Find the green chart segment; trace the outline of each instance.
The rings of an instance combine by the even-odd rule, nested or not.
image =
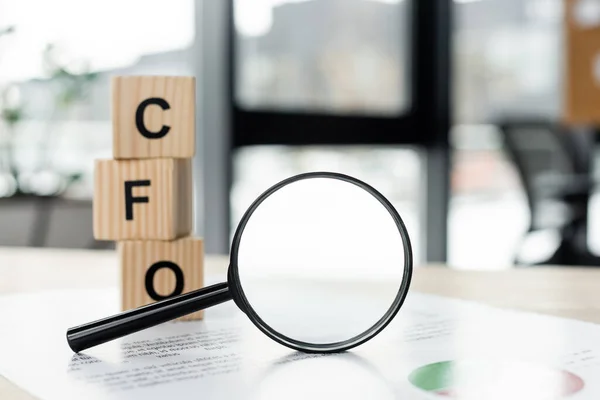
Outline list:
[[[460,397],[459,394],[496,395],[516,396],[533,399],[547,399],[566,398],[584,389],[584,381],[578,376],[569,372],[538,365],[525,364],[518,362],[444,361],[422,366],[411,372],[408,378],[411,384],[422,390],[436,394],[442,397]]]

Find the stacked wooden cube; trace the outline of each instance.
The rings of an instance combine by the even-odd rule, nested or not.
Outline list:
[[[190,235],[193,227],[193,203],[192,158],[195,152],[195,79],[190,77],[121,76],[112,78],[112,103],[113,159],[95,160],[94,219],[94,235],[97,240],[117,240],[122,277],[122,308],[126,310],[201,288],[203,284],[203,240]],[[202,319],[202,311],[180,318],[185,319]]]

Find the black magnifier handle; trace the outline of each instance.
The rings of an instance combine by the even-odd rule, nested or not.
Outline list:
[[[221,303],[232,299],[228,284],[224,282],[144,306],[134,309],[106,318],[68,329],[67,334],[67,340],[70,347],[75,353],[86,349],[118,338],[180,317]]]

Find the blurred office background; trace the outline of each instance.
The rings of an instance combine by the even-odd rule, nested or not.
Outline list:
[[[325,170],[344,172],[369,182],[391,200],[407,223],[418,262],[446,262],[454,268],[500,269],[528,263],[594,264],[600,251],[600,198],[594,189],[600,174],[600,159],[593,126],[565,126],[562,122],[565,79],[565,0],[143,0],[88,2],[72,0],[0,0],[0,245],[76,248],[109,248],[112,244],[93,241],[91,205],[94,158],[111,157],[110,76],[128,74],[193,75],[197,77],[196,231],[205,237],[208,252],[226,252],[232,229],[254,197],[279,180],[304,171]]]

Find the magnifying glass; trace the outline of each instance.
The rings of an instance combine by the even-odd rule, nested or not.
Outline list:
[[[372,186],[350,176],[329,172],[313,172],[294,176],[278,183],[267,190],[254,201],[242,217],[233,238],[227,281],[124,312],[107,318],[68,329],[67,341],[73,351],[77,352],[230,300],[234,301],[256,327],[276,342],[299,351],[328,353],[347,350],[368,341],[384,329],[399,311],[409,291],[413,265],[411,244],[404,222],[390,202]]]

